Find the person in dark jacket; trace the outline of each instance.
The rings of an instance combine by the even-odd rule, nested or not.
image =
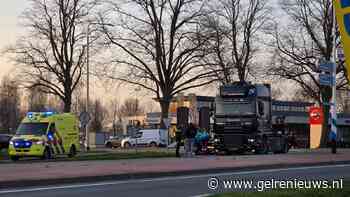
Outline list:
[[[197,133],[197,129],[195,125],[192,123],[190,123],[188,127],[185,131],[185,146],[186,156],[191,158],[194,152],[194,145],[195,137]]]
[[[178,129],[177,127],[176,130],[175,134],[176,146],[176,157],[180,157],[180,149],[182,138],[184,126],[183,125],[179,125]]]

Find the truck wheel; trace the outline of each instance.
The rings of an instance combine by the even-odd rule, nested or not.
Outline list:
[[[50,148],[46,147],[43,154],[42,158],[43,160],[47,160],[52,158],[52,156]]]
[[[224,150],[224,155],[232,155],[233,153],[231,150],[227,149]]]
[[[236,154],[241,155],[245,154],[246,150],[243,148],[241,148],[235,151]]]
[[[19,159],[19,157],[17,156],[10,156],[10,159],[15,162],[16,161],[20,160]]]
[[[257,148],[256,153],[259,154],[268,154],[269,149],[268,151],[268,145],[267,140],[264,140],[261,145],[261,146]]]
[[[74,157],[76,154],[76,149],[74,145],[73,144],[70,148],[70,150],[68,156],[70,158]]]

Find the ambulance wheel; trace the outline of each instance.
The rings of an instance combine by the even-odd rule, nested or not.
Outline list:
[[[16,161],[20,160],[19,159],[19,157],[17,156],[10,156],[10,159],[15,162]]]
[[[47,160],[52,158],[52,156],[51,151],[49,147],[46,147],[43,154],[42,159],[45,159],[43,160],[47,159]]]
[[[69,157],[71,158],[75,156],[76,154],[76,149],[74,145],[73,144],[70,148],[70,150],[68,156]]]

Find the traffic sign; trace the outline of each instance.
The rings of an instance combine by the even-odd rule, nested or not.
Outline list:
[[[324,120],[323,113],[323,111],[321,107],[310,107],[309,112],[309,124],[316,125],[314,124],[318,125],[316,124],[322,124]]]
[[[324,74],[322,73],[320,74],[319,75],[319,79],[320,85],[327,86],[331,86],[335,85],[335,80],[332,75],[328,74]]]
[[[332,73],[334,69],[335,66],[333,62],[323,62],[325,63],[321,63],[319,66],[320,73],[321,72],[325,72]]]
[[[81,112],[79,118],[80,122],[82,127],[84,127],[88,124],[91,119],[91,117],[89,113],[87,112]]]

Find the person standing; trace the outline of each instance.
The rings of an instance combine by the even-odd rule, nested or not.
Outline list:
[[[182,139],[182,135],[184,127],[181,125],[180,124],[178,128],[176,128],[175,136],[176,144],[176,157],[180,157],[180,148]]]
[[[194,142],[197,131],[197,130],[196,126],[192,123],[191,122],[186,130],[185,135],[186,141],[185,139],[186,147],[185,145],[186,155],[188,157],[192,157],[194,149]]]

